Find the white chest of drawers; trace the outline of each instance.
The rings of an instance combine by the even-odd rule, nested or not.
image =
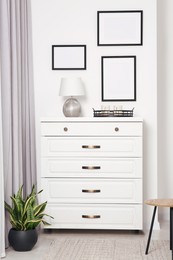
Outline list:
[[[45,228],[50,228],[113,229],[141,230],[143,228],[142,207],[142,188],[143,184],[142,177],[142,144],[143,140],[142,131],[142,120],[138,118],[74,118],[70,119],[45,119],[41,120],[41,186],[44,190],[42,197],[43,201],[48,201],[47,210],[48,214],[52,215],[55,219],[48,219],[52,226],[45,226]]]

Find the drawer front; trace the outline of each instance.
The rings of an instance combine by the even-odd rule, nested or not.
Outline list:
[[[102,203],[106,202],[117,203],[142,203],[142,179],[129,179],[131,180],[119,179],[115,180],[113,179],[105,180],[91,179],[93,180],[87,179],[83,180],[79,179],[58,179],[50,178],[52,179],[42,178],[42,186],[45,195],[45,199],[52,203],[55,202],[68,202],[77,203],[84,202]]]
[[[142,137],[131,137],[97,138],[98,137],[92,138],[74,138],[68,137],[70,138],[47,137],[42,137],[42,157],[55,156],[62,156],[60,157],[69,156],[104,156],[131,157],[142,157]]]
[[[41,123],[41,135],[44,136],[82,136],[92,136],[90,135],[99,136],[107,136],[105,135],[114,136],[142,136],[142,122],[80,122],[64,122],[43,122],[45,123]]]
[[[109,178],[142,178],[142,158],[129,158],[125,159],[121,158],[109,159],[92,159],[94,158],[87,159],[75,158],[71,159],[61,158],[53,158],[47,157],[49,158],[42,158],[42,168],[41,166],[42,177],[75,177],[104,178],[102,177]]]
[[[142,205],[114,205],[116,204],[108,205],[103,204],[99,205],[69,205],[54,205],[48,204],[47,210],[50,215],[54,217],[54,219],[47,219],[52,224],[46,228],[91,228],[95,229],[100,228],[105,229],[103,228],[118,229],[142,229]]]

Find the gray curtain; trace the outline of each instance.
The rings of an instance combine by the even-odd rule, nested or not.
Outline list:
[[[31,186],[36,183],[36,160],[35,137],[35,124],[33,74],[31,27],[31,11],[30,0],[0,0],[0,49],[1,71],[1,95],[2,117],[3,154],[4,187],[5,193],[4,192],[5,201],[11,204],[10,195],[16,192],[20,185],[24,184],[24,194],[28,194],[31,190]],[[8,223],[6,226],[6,236],[10,226]]]
[[[1,100],[1,79],[0,82],[0,257],[4,257],[5,255],[5,228],[4,223],[5,219],[4,214],[4,186],[3,163],[3,149],[2,132],[2,117]],[[0,70],[0,80],[1,78],[1,68]],[[0,65],[1,67],[1,62]]]

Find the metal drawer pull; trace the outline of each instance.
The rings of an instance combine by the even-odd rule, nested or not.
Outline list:
[[[82,215],[82,218],[86,218],[91,219],[101,218],[101,216],[99,215]]]
[[[68,128],[66,127],[64,127],[64,131],[67,132],[68,130]]]
[[[82,148],[89,149],[98,149],[102,147],[99,145],[82,145]]]
[[[102,191],[100,190],[89,190],[83,189],[82,192],[85,193],[100,193]]]
[[[99,166],[82,166],[82,169],[93,170],[101,169],[101,167]]]

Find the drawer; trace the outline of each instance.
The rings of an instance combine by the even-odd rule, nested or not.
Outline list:
[[[55,137],[42,137],[42,156],[47,157],[51,156],[52,157],[57,156],[61,157],[70,156],[104,156],[127,157],[142,157],[142,137],[113,137],[115,138],[107,137],[102,138],[100,137],[91,138],[84,137],[86,138],[74,137],[63,138]]]
[[[44,228],[73,228],[108,229],[138,229],[138,230],[142,229],[142,205],[118,205],[114,204],[108,205],[103,204],[99,205],[96,204],[94,205],[77,204],[57,205],[48,204],[47,209],[48,214],[54,217],[54,219],[47,219],[51,225]]]
[[[102,158],[101,160],[98,158],[95,159],[91,158],[84,158],[86,159],[76,158],[69,159],[63,158],[55,158],[45,157],[47,158],[42,158],[41,163],[41,169],[42,177],[77,177],[84,178],[82,177],[97,178],[138,178],[142,177],[142,158],[114,158],[108,159]]]
[[[82,122],[42,122],[41,125],[41,135],[44,136],[108,136],[106,135],[113,136],[142,136],[142,122],[98,122],[100,121],[94,122],[87,122]]]
[[[44,200],[46,200],[50,203],[68,202],[77,203],[83,202],[92,203],[102,203],[106,202],[111,203],[142,203],[142,179],[116,179],[118,180],[112,179],[107,180],[105,179],[101,180],[95,179],[89,180],[91,179],[68,179],[42,178],[41,183],[42,181],[42,187],[44,191],[44,196],[45,196]]]

